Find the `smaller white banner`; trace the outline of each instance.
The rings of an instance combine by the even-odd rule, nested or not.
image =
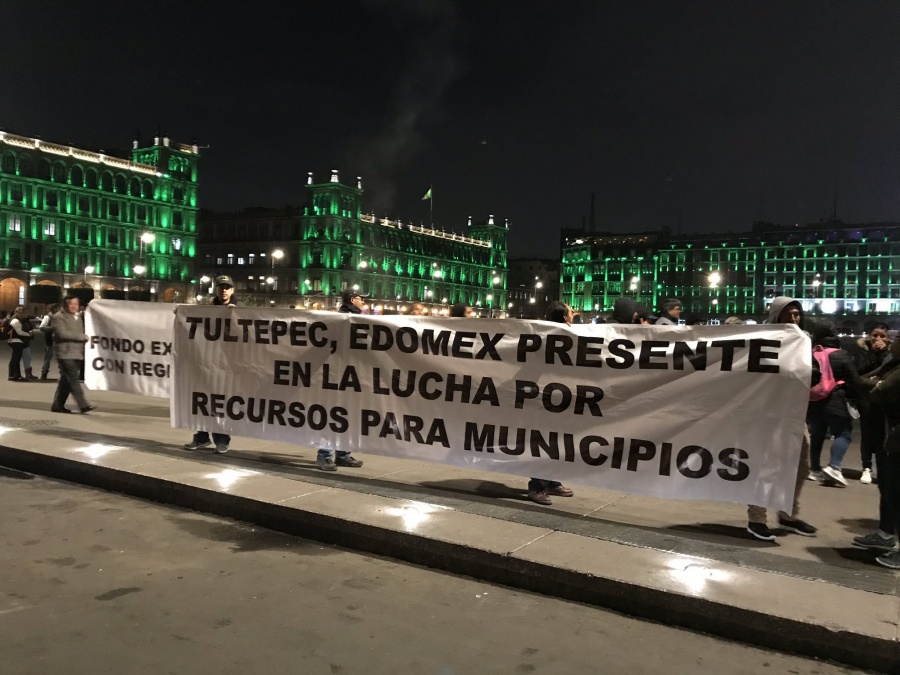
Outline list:
[[[85,313],[85,331],[89,338],[85,350],[85,384],[91,390],[109,390],[158,397],[170,398],[171,388],[171,373],[173,365],[172,344],[175,305],[170,304],[113,300],[92,300]]]

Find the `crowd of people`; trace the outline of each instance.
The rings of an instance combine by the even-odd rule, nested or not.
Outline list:
[[[834,487],[846,487],[848,483],[841,467],[851,444],[854,421],[860,424],[861,484],[877,482],[879,493],[879,522],[877,531],[855,537],[852,545],[875,552],[878,564],[900,570],[900,553],[897,549],[897,537],[900,532],[900,339],[890,339],[891,332],[885,323],[871,324],[864,336],[849,343],[842,341],[833,322],[822,319],[809,326],[799,301],[781,296],[769,305],[769,324],[796,324],[811,337],[813,370],[808,407],[796,474],[793,509],[778,514],[779,528],[805,536],[815,536],[818,529],[799,517],[802,488],[808,480]],[[73,413],[66,405],[71,395],[82,415],[96,409],[87,399],[82,383],[84,351],[87,340],[79,298],[69,297],[40,317],[30,315],[22,305],[6,316],[0,316],[0,333],[10,349],[8,381],[49,380],[49,370],[54,356],[60,369],[57,387],[50,410],[55,413]],[[658,316],[630,297],[617,299],[608,323],[672,326],[681,325],[682,303],[673,297],[662,303]],[[574,491],[555,480],[531,477],[527,486],[527,498],[538,505],[552,505],[552,497],[573,497]],[[361,467],[364,463],[349,452],[319,448],[315,464],[323,471],[335,471],[340,467]],[[197,431],[184,447],[190,451],[214,446],[215,453],[227,453],[231,440],[228,434]],[[768,527],[766,508],[749,505],[747,532],[759,540],[774,541],[778,535]],[[225,274],[216,278],[214,305],[237,306],[233,279]],[[340,313],[361,314],[366,310],[366,295],[349,289],[341,295]],[[555,300],[548,305],[545,320],[570,325],[577,320],[571,306]],[[32,373],[30,342],[41,335],[47,344],[39,378]],[[450,318],[474,318],[474,308],[460,302],[449,309]],[[428,308],[421,303],[413,303],[410,316],[430,316]],[[738,325],[744,322],[738,317],[728,317],[724,325]],[[825,462],[822,455],[827,440],[831,440]]]

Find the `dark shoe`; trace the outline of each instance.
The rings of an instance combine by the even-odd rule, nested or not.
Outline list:
[[[747,527],[747,531],[756,538],[765,541],[775,541],[777,537],[764,523],[758,523],[750,522]]]
[[[900,552],[894,551],[880,556],[876,557],[876,562],[885,567],[896,570],[900,569]]]
[[[531,501],[541,505],[552,505],[552,501],[548,495],[546,491],[534,492],[536,491],[529,491],[527,497]]]
[[[317,457],[316,464],[321,470],[326,471],[337,471],[337,466],[333,460],[329,458],[325,457]]]
[[[51,408],[50,412],[55,413],[61,413],[72,414],[72,411],[66,408],[56,409],[58,408]]]
[[[817,533],[817,528],[798,518],[789,518],[779,517],[779,525],[783,528],[804,536],[814,537]]]
[[[884,538],[876,532],[867,535],[856,537],[852,540],[852,545],[859,548],[867,549],[887,553],[894,551],[896,545],[896,541],[895,537]]]
[[[183,447],[188,450],[196,450],[208,447],[211,445],[211,441],[196,442],[192,441],[192,442],[186,444],[185,443]]]
[[[224,454],[228,452],[229,447],[227,443],[217,443],[214,452],[217,454]]]
[[[90,412],[96,409],[96,405],[89,405],[80,409],[82,414],[85,414]]]
[[[25,378],[21,377],[12,377],[7,379],[9,379],[9,381],[16,382],[24,382],[28,381]]]
[[[571,497],[574,495],[574,491],[562,485],[557,486],[551,486],[545,489],[545,493],[548,495],[564,497]]]
[[[348,467],[354,467],[354,468],[363,466],[363,462],[354,458],[350,455],[337,455],[335,459],[335,463],[337,466]]]

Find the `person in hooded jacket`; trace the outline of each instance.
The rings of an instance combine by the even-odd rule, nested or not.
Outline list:
[[[822,400],[809,402],[807,420],[810,435],[811,479],[822,479],[824,483],[846,487],[847,482],[842,473],[842,461],[851,442],[853,421],[847,402],[855,404],[865,396],[857,369],[850,355],[841,348],[835,325],[828,320],[817,323],[812,336],[813,346],[836,350],[829,353],[828,358],[834,378],[839,384]],[[828,465],[821,467],[821,455],[825,439],[829,432],[833,437]]]
[[[540,505],[552,505],[551,496],[572,497],[575,493],[558,481],[545,479],[531,478],[528,484],[528,499]],[[568,305],[559,301],[552,301],[548,307],[545,320],[572,325],[573,311]]]
[[[794,500],[791,513],[779,512],[778,521],[780,527],[804,536],[816,536],[817,528],[799,518],[800,507],[799,505],[801,492],[809,472],[810,462],[810,442],[809,433],[805,425],[795,480]],[[800,301],[785,296],[774,299],[769,308],[769,324],[792,324],[803,327],[803,310]],[[774,541],[777,536],[767,527],[767,511],[765,507],[750,504],[748,508],[748,521],[747,531],[759,540]],[[813,368],[812,385],[816,385],[821,377],[813,359]]]
[[[648,325],[652,324],[655,319],[647,308],[631,298],[623,297],[615,300],[612,316],[612,323],[627,324],[637,324]]]
[[[884,444],[886,425],[884,410],[871,399],[866,390],[858,402],[860,433],[860,450],[863,469],[860,482],[866,484],[871,484],[873,480],[873,456],[881,451]],[[882,321],[871,326],[866,336],[859,338],[849,350],[858,372],[865,382],[866,376],[874,372],[882,366],[889,354],[888,326]]]

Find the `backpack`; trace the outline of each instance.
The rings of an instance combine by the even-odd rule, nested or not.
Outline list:
[[[840,349],[832,348],[823,348],[820,344],[813,347],[813,356],[819,365],[821,373],[821,379],[818,384],[810,388],[809,397],[809,401],[821,401],[827,398],[837,386],[844,384],[843,380],[839,381],[835,380],[829,357],[831,353],[838,351]]]
[[[8,340],[13,332],[12,330],[11,323],[12,317],[5,317],[0,325],[0,340]]]

